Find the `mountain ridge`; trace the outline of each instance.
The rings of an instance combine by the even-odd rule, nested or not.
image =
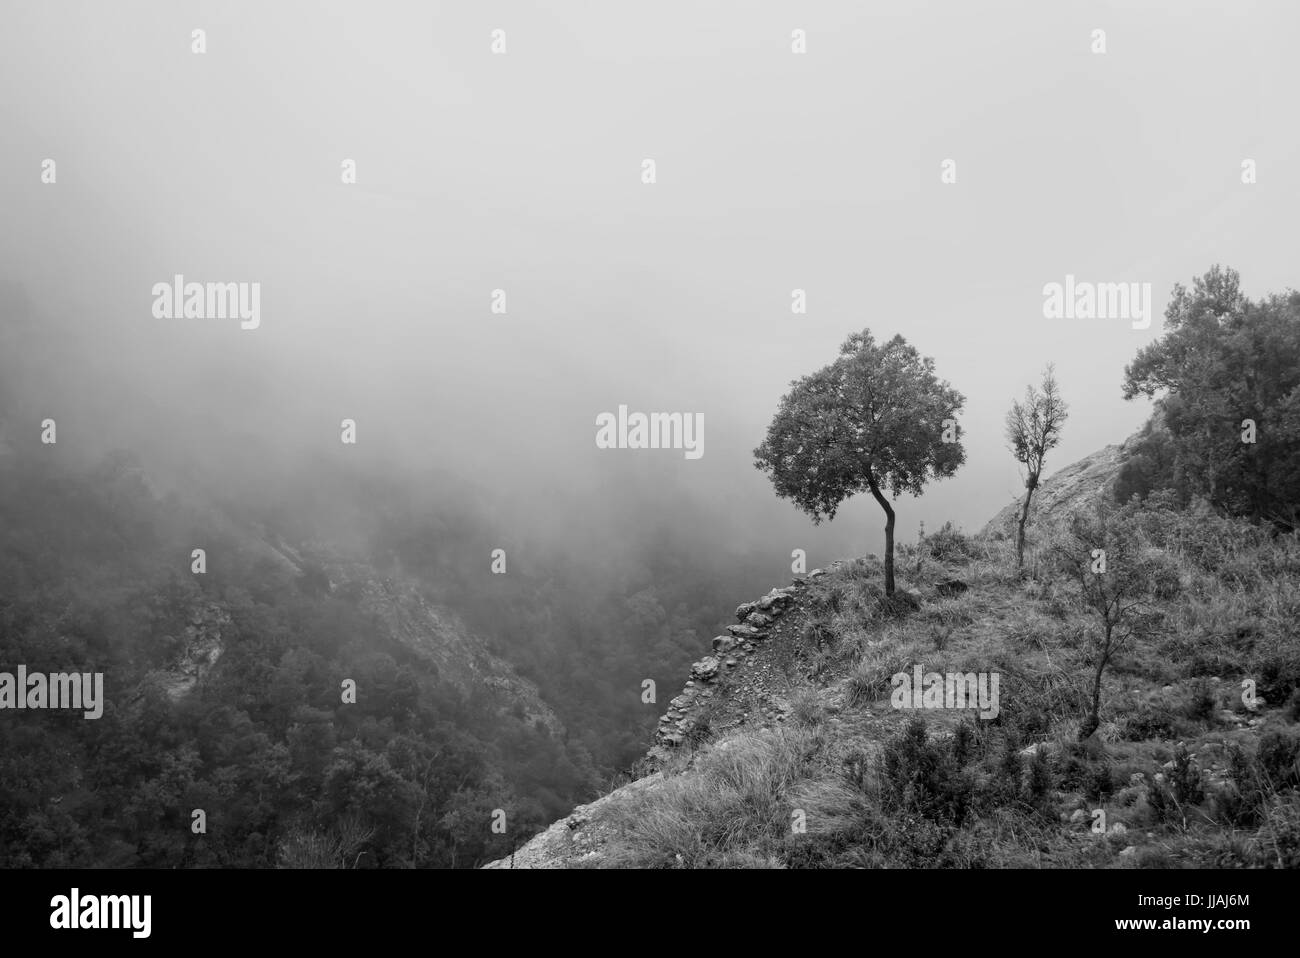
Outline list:
[[[737,623],[712,640],[712,652],[694,663],[682,692],[671,700],[655,734],[655,741],[630,781],[581,806],[516,849],[512,855],[481,866],[485,868],[543,868],[600,867],[608,865],[605,849],[618,830],[606,820],[616,818],[651,794],[664,788],[680,748],[699,734],[735,733],[748,727],[762,733],[785,724],[799,705],[772,688],[769,679],[793,644],[802,638],[818,600],[813,586],[846,575],[879,581],[884,567],[875,555],[853,560],[838,560],[736,608]],[[1109,445],[1056,471],[1039,486],[1031,510],[1031,524],[1057,517],[1110,489],[1136,435],[1122,443]],[[913,608],[944,600],[968,588],[965,582],[950,578],[922,591],[916,588],[902,590],[902,601]],[[981,538],[1005,539],[1019,513],[1015,501],[998,512],[981,530]],[[822,678],[832,712],[840,709],[849,675],[833,673]],[[897,725],[886,712],[881,728]],[[718,680],[724,677],[728,680],[724,691]],[[716,747],[726,749],[725,738]]]

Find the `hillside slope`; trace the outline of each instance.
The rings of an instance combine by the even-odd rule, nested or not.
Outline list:
[[[513,821],[541,826],[589,790],[596,777],[584,756],[566,748],[566,730],[538,689],[391,561],[382,572],[361,552],[346,545],[288,540],[249,512],[157,492],[129,456],[115,456],[86,469],[11,453],[0,457],[0,672],[24,663],[31,672],[102,672],[104,712],[97,722],[45,710],[6,711],[0,727],[0,867],[343,867],[418,867],[472,865],[508,851],[505,838],[459,824],[505,808]],[[190,831],[190,815],[197,808],[207,816],[207,833]],[[204,549],[205,569],[191,558],[195,546]]]
[[[898,550],[901,602],[882,602],[880,562],[871,559],[842,562],[736,609],[738,621],[695,666],[682,694],[674,698],[636,780],[587,805],[489,867],[1043,867],[1294,866],[1300,863],[1300,742],[1295,691],[1300,681],[1300,545],[1216,517],[1154,511],[1142,516],[1148,549],[1162,554],[1174,572],[1156,606],[1157,632],[1118,657],[1105,679],[1101,729],[1086,742],[1077,739],[1089,696],[1095,622],[1078,600],[1076,585],[1047,573],[1017,574],[1010,543],[991,533],[971,540],[949,530]],[[917,670],[1000,677],[1000,699],[994,716],[965,709],[897,708],[892,677]],[[1043,485],[1035,537],[1050,536],[1051,519],[1105,491],[1125,448],[1113,446],[1062,470]],[[1258,695],[1247,702],[1242,683],[1249,680]]]

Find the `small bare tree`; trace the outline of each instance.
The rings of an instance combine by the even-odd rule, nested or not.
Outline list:
[[[1080,730],[1080,742],[1092,735],[1100,725],[1099,717],[1103,676],[1110,662],[1135,639],[1151,635],[1157,619],[1149,602],[1154,591],[1158,572],[1158,563],[1144,556],[1138,536],[1135,506],[1118,507],[1104,499],[1099,499],[1093,512],[1077,512],[1071,516],[1068,531],[1055,546],[1054,553],[1057,564],[1080,584],[1083,602],[1086,608],[1100,619],[1101,631],[1091,638],[1092,693],[1089,713]]]
[[[1025,486],[1026,490],[1018,522],[1016,546],[1018,568],[1023,568],[1025,535],[1032,497],[1039,484],[1046,453],[1059,443],[1061,429],[1068,415],[1068,406],[1061,398],[1054,374],[1054,366],[1049,363],[1043,374],[1041,391],[1032,385],[1027,388],[1024,401],[1015,401],[1006,416],[1006,436],[1009,446],[1015,457],[1026,469]]]

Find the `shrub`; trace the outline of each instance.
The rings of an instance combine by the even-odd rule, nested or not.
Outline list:
[[[826,587],[814,590],[809,598],[809,606],[813,615],[829,619],[831,615],[841,612],[847,607],[851,596],[850,590],[844,585],[839,583],[834,583]]]
[[[952,752],[954,760],[958,765],[965,766],[973,756],[976,743],[976,732],[968,721],[964,720],[956,726],[951,743]]]
[[[826,710],[818,694],[813,689],[805,689],[795,696],[791,704],[791,716],[798,725],[809,728],[819,725],[825,720]]]
[[[924,537],[919,545],[933,558],[940,561],[961,562],[978,556],[979,551],[971,539],[963,533],[948,520],[939,530]]]
[[[1164,781],[1154,780],[1148,794],[1148,802],[1158,821],[1187,826],[1187,808],[1202,802],[1205,797],[1201,771],[1184,745],[1180,743],[1175,751],[1174,766],[1165,777]]]
[[[903,815],[910,813],[917,814],[933,822],[960,826],[967,814],[974,785],[968,773],[959,767],[948,750],[930,739],[923,719],[914,715],[902,730],[884,744],[881,760],[881,804],[883,809]]]
[[[1046,813],[1050,807],[1051,791],[1054,785],[1054,777],[1045,749],[1040,748],[1035,754],[1029,765],[1026,787],[1028,803]]]
[[[1184,744],[1180,743],[1175,750],[1174,763],[1169,779],[1175,798],[1182,804],[1197,804],[1204,800],[1204,793],[1201,770]]]
[[[1300,765],[1296,764],[1300,756],[1300,736],[1289,730],[1285,731],[1274,729],[1261,736],[1257,748],[1257,760],[1260,772],[1273,789],[1280,790],[1300,786]]]
[[[1267,803],[1263,813],[1263,821],[1252,843],[1260,863],[1288,869],[1300,868],[1300,797],[1293,794],[1285,796],[1273,796]]]
[[[1141,702],[1124,717],[1124,741],[1142,741],[1152,739],[1168,739],[1177,735],[1168,712],[1147,702]]]
[[[893,676],[908,669],[908,660],[897,654],[884,654],[878,653],[868,653],[858,664],[849,678],[847,688],[850,706],[858,706],[872,702],[882,697],[887,697],[891,688],[891,680]]]
[[[1216,710],[1216,698],[1211,683],[1202,677],[1193,684],[1188,700],[1184,707],[1184,714],[1193,721],[1207,721],[1212,718]]]
[[[835,635],[826,619],[818,617],[810,617],[803,627],[802,637],[805,644],[819,651],[833,642]]]
[[[1107,763],[1101,761],[1088,764],[1083,783],[1084,791],[1086,796],[1099,802],[1103,802],[1114,793],[1114,782],[1110,767]]]
[[[1273,702],[1283,702],[1300,687],[1300,650],[1293,639],[1288,638],[1270,641],[1266,647],[1258,651],[1254,669],[1258,675],[1257,690],[1267,700]]]
[[[1012,730],[1003,738],[1001,754],[997,766],[994,781],[990,788],[991,797],[1004,803],[1015,800],[1018,796],[1021,781],[1023,774],[1023,759],[1020,753],[1020,740]]]
[[[1230,792],[1222,793],[1218,798],[1219,811],[1227,821],[1240,825],[1249,825],[1257,822],[1266,798],[1266,784],[1253,757],[1234,742],[1228,749],[1228,774],[1233,787]]]

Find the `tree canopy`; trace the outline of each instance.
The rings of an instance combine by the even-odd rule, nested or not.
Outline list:
[[[1241,293],[1238,273],[1216,266],[1194,282],[1191,291],[1178,283],[1165,313],[1165,335],[1142,349],[1125,370],[1124,397],[1159,396],[1158,411],[1164,429],[1154,431],[1136,452],[1147,471],[1146,483],[1202,496],[1223,511],[1294,528],[1300,520],[1300,293],[1290,291],[1252,302]],[[1154,450],[1144,456],[1145,447],[1167,439],[1171,448]],[[1167,462],[1163,475],[1149,474],[1153,462]],[[1149,488],[1134,489],[1130,473],[1122,484],[1127,490],[1145,493]]]
[[[896,497],[904,493],[919,495],[930,480],[951,476],[966,458],[954,419],[964,404],[964,397],[935,374],[933,359],[924,357],[899,334],[881,345],[867,329],[846,339],[835,362],[793,383],[790,392],[783,396],[762,444],[755,450],[755,466],[769,475],[779,497],[789,499],[817,522],[834,517],[841,503],[859,492],[870,491],[887,514],[886,571],[888,592],[892,592],[892,545],[893,511],[883,493]]]

